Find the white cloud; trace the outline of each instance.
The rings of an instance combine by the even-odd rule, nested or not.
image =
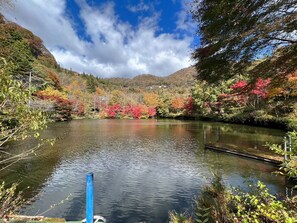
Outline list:
[[[145,4],[143,0],[142,0],[138,3],[140,4],[134,5],[129,5],[128,4],[127,9],[130,11],[134,13],[139,12],[147,11],[150,10],[150,6],[147,4]]]
[[[176,22],[176,26],[177,30],[186,31],[189,35],[193,35],[197,30],[197,26],[192,19],[192,15],[190,14],[191,6],[191,0],[181,0],[182,9],[181,11],[177,13],[178,20]]]
[[[135,28],[131,24],[121,21],[115,12],[113,3],[107,3],[96,8],[90,6],[83,0],[77,0],[80,10],[80,18],[84,24],[86,34],[90,37],[91,42],[79,38],[71,20],[66,16],[65,11],[66,4],[64,0],[41,1],[37,0],[23,1],[20,0],[16,2],[13,10],[2,12],[8,19],[14,21],[23,26],[42,38],[45,44],[53,54],[58,62],[64,67],[81,72],[91,73],[102,77],[121,76],[133,76],[144,73],[149,73],[161,76],[171,74],[177,70],[191,65],[190,58],[190,45],[192,41],[192,37],[186,36],[181,39],[177,39],[176,35],[165,33],[157,34],[159,30],[158,21],[160,15],[156,13],[151,17],[144,17]]]

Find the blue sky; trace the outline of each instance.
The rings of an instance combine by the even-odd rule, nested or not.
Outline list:
[[[139,0],[117,0],[113,1],[101,0],[53,0],[49,1],[43,0],[15,0],[13,8],[1,10],[5,17],[9,20],[15,22],[28,29],[43,39],[44,43],[54,56],[61,66],[80,72],[90,73],[102,77],[132,77],[136,75],[149,73],[160,76],[166,76],[180,69],[190,66],[194,62],[189,58],[194,47],[198,45],[199,41],[195,35],[197,28],[189,13],[191,0]]]

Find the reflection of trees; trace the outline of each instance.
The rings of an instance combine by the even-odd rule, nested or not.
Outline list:
[[[203,123],[203,128],[206,132],[207,143],[213,143],[218,142],[222,144],[229,144],[246,148],[255,148],[264,149],[267,142],[272,143],[277,143],[281,142],[284,131],[276,130],[240,125],[222,124],[216,124],[212,125],[207,123]]]
[[[0,178],[5,180],[9,184],[15,182],[19,182],[19,187],[18,185],[17,190],[22,191],[25,198],[30,198],[36,195],[38,191],[40,191],[46,181],[52,174],[55,168],[59,162],[61,158],[59,152],[55,148],[55,144],[53,147],[49,145],[45,145],[34,154],[30,155],[24,159],[21,160],[9,168],[1,172],[0,173]],[[38,142],[34,139],[30,138],[24,142],[20,142],[10,143],[9,147],[11,152],[16,154],[21,153],[25,150],[29,149],[35,146]],[[42,135],[46,138],[51,138],[54,136],[52,134],[48,135],[47,132],[51,132],[51,130],[45,130]]]
[[[13,181],[22,176],[21,185],[30,185],[31,187],[27,192],[28,197],[33,196],[43,188],[45,191],[42,196],[43,201],[35,201],[37,205],[43,203],[43,207],[53,200],[57,199],[65,193],[75,193],[73,200],[64,204],[58,209],[48,214],[64,215],[71,220],[82,218],[84,214],[84,201],[85,191],[84,182],[78,182],[77,177],[84,179],[83,174],[90,170],[94,170],[95,174],[96,202],[96,211],[109,219],[116,219],[121,218],[123,222],[133,216],[141,217],[135,221],[147,219],[148,213],[161,219],[168,210],[184,210],[185,207],[189,207],[194,195],[198,193],[208,178],[212,177],[212,172],[220,171],[227,184],[241,184],[246,176],[254,181],[258,179],[271,186],[273,191],[281,191],[285,183],[283,177],[275,177],[270,174],[275,168],[257,161],[253,161],[205,150],[203,146],[203,127],[208,129],[224,126],[224,124],[212,123],[157,120],[81,120],[67,123],[54,123],[49,129],[44,131],[43,135],[50,138],[60,137],[53,148],[44,148],[42,154],[31,159],[22,161],[13,167],[13,171],[2,173],[1,178]],[[64,191],[56,187],[60,185],[60,179]],[[50,189],[45,185],[46,181],[51,184]]]

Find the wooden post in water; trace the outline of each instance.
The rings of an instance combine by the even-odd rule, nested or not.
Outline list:
[[[217,126],[216,137],[216,142],[219,142],[220,138],[219,126],[218,128]]]
[[[93,223],[94,215],[94,194],[93,177],[93,173],[91,172],[92,173],[88,173],[86,177],[86,223]]]
[[[289,136],[289,159],[291,159],[292,149],[292,139],[290,135]]]
[[[204,127],[203,132],[204,135],[203,136],[204,142],[204,146],[207,142],[206,141],[206,131]]]
[[[287,137],[284,137],[284,148],[285,154],[284,159],[286,162],[287,158]]]

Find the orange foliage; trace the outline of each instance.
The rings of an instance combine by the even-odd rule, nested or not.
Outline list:
[[[292,83],[297,84],[297,69],[296,71],[292,73],[287,76],[288,80],[288,82]]]
[[[54,106],[56,115],[55,120],[67,120],[71,119],[72,103],[63,93],[57,90],[50,88],[45,89],[47,90],[39,91],[35,93],[37,97],[43,100],[48,100],[54,102]]]
[[[106,92],[102,89],[98,87],[96,87],[96,93],[98,96],[102,96],[106,95]]]
[[[157,94],[153,93],[145,93],[143,96],[143,98],[144,104],[150,107],[154,107],[154,108],[158,106],[159,106],[159,98]]]
[[[48,69],[47,71],[48,75],[48,76],[54,83],[54,85],[56,88],[61,90],[61,85],[59,76],[54,72],[53,71]]]
[[[141,111],[142,116],[143,115],[147,115],[148,113],[149,108],[145,105],[140,105]]]
[[[177,110],[177,109],[181,109],[185,107],[184,106],[185,102],[183,98],[174,98],[173,100],[172,98],[171,107],[173,108]]]

